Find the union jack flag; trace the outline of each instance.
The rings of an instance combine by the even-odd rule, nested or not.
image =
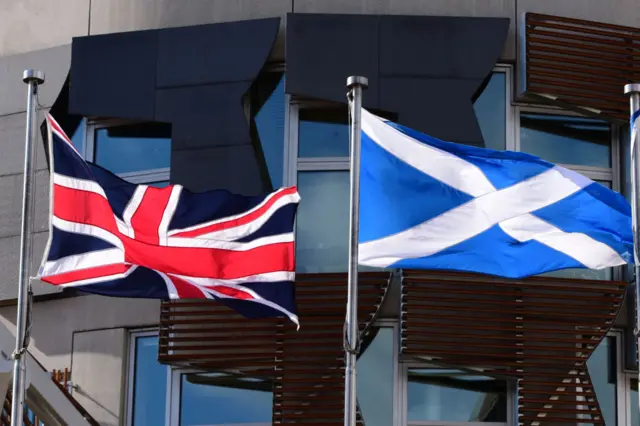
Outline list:
[[[295,270],[294,221],[300,197],[295,187],[283,188],[265,196],[249,197],[232,194],[222,189],[194,194],[178,184],[160,188],[128,183],[103,168],[84,161],[60,126],[51,116],[47,115],[50,162],[50,234],[38,278],[50,284],[110,296],[170,299],[187,298],[203,298],[216,299],[249,318],[286,316],[298,325],[295,306],[294,278]]]

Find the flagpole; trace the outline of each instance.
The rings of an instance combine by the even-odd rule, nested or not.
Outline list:
[[[27,331],[29,280],[32,253],[31,246],[32,220],[31,216],[33,201],[34,170],[33,166],[36,160],[36,152],[34,140],[36,135],[36,121],[37,87],[44,83],[45,77],[43,72],[31,69],[23,72],[23,82],[28,85],[24,168],[22,210],[19,277],[16,329],[16,347],[12,356],[14,360],[12,391],[11,426],[22,426],[23,421],[25,390],[26,365],[24,356],[27,348]]]
[[[346,337],[345,344],[345,385],[344,426],[356,426],[356,364],[359,347],[359,333],[357,313],[358,277],[358,245],[359,223],[359,197],[360,163],[362,89],[368,87],[368,81],[366,77],[358,76],[350,76],[347,81],[349,104],[349,111],[351,119],[350,134],[350,170],[349,239],[348,255],[349,259],[347,304],[345,326]]]
[[[640,158],[640,139],[638,132],[640,125],[636,127],[636,122],[640,113],[640,84],[626,84],[623,91],[630,97],[630,124],[631,132],[630,136],[631,184],[632,192],[631,196],[632,214],[633,219],[632,223],[634,239],[634,257],[636,318],[635,331],[637,354],[637,360],[639,369],[638,374],[640,380],[640,274],[640,215],[638,214],[640,179],[640,169],[637,162]],[[638,395],[640,405],[640,391]]]

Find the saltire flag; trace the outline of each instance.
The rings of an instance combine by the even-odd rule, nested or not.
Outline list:
[[[294,280],[295,268],[294,221],[300,197],[295,187],[283,188],[265,196],[247,197],[221,190],[193,193],[179,185],[172,185],[162,188],[131,184],[95,164],[85,162],[54,118],[47,114],[50,161],[50,234],[38,278],[50,284],[108,296],[169,299],[215,298],[248,318],[286,316],[298,325],[295,303]]]
[[[636,110],[631,112],[630,122],[631,166],[631,179],[634,179],[633,173],[637,170],[639,159],[635,158],[636,150],[635,145],[638,141],[638,123],[640,120],[640,110]],[[633,205],[632,211],[635,211],[636,217],[637,219],[637,210],[638,206],[636,205],[637,199],[636,193],[639,190],[632,185],[632,207]],[[634,253],[634,260],[636,265],[640,265],[640,259],[638,253],[638,248],[636,245]],[[636,221],[636,229],[638,225]]]
[[[445,142],[380,118],[363,109],[360,197],[359,263],[367,266],[472,272],[511,278],[520,278],[568,268],[602,269],[633,262],[632,216],[629,204],[621,195],[577,173],[525,153],[492,150]]]

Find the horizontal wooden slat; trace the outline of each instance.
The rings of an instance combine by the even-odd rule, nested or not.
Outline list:
[[[601,341],[615,320],[627,284],[623,282],[563,279],[537,277],[525,280],[511,280],[467,274],[429,273],[417,271],[404,271],[402,280],[401,355],[403,359],[430,359],[450,368],[483,368],[483,374],[520,379],[518,383],[521,425],[552,425],[559,414],[577,415],[587,412],[602,416],[586,367],[586,360]],[[575,401],[578,396],[589,400],[578,405]],[[573,405],[564,403],[567,398],[573,399]],[[587,407],[592,411],[580,410],[579,405]]]
[[[347,285],[346,274],[296,274],[296,303],[301,325],[300,331],[286,319],[247,320],[224,306],[212,301],[181,300],[163,303],[161,307],[159,361],[167,364],[215,370],[236,369],[271,380],[274,394],[273,424],[288,424],[341,425],[343,417],[344,369],[343,330],[346,305]],[[374,318],[389,285],[390,276],[388,272],[359,273],[359,328],[362,333]]]
[[[640,55],[640,30],[635,28],[555,16],[532,13],[526,13],[524,43],[521,47],[525,53],[525,64],[524,68],[527,96],[536,96],[551,95],[556,99],[551,101],[571,105],[592,115],[596,109],[604,119],[628,121],[628,101],[623,92],[623,86],[640,77],[640,66],[638,62]]]

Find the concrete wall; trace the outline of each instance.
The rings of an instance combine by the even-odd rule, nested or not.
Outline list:
[[[159,302],[155,300],[122,299],[88,295],[79,297],[39,302],[34,305],[30,352],[47,370],[71,368],[73,384],[77,386],[73,391],[74,396],[101,424],[111,426],[119,425],[123,417],[126,393],[124,391],[129,329],[156,325],[159,318]],[[0,321],[14,333],[16,313],[15,306],[0,307]],[[11,342],[8,352],[12,352],[14,343]],[[7,345],[4,341],[0,345]]]
[[[191,2],[181,2],[173,0],[61,0],[54,3],[46,0],[0,0],[0,57],[69,43],[73,36],[189,25],[280,16],[284,18],[288,12],[315,13],[393,14],[422,15],[481,16],[508,17],[512,19],[511,36],[505,47],[504,60],[516,60],[516,35],[520,30],[517,17],[527,11],[553,14],[630,26],[640,26],[640,12],[635,0],[466,0],[237,0],[202,0]],[[282,37],[274,53],[277,58],[285,56]]]
[[[74,388],[73,395],[92,415],[102,425],[117,426],[122,416],[124,407],[121,403],[123,394],[121,380],[126,370],[127,331],[122,328],[79,332],[75,335],[72,349],[73,361],[72,367]]]
[[[510,35],[503,52],[503,60],[513,62],[517,57],[517,36],[521,30],[519,17],[526,11],[546,13],[640,27],[640,11],[635,0],[302,0],[201,0],[189,2],[170,0],[0,0],[0,300],[14,299],[17,293],[17,282],[24,133],[26,86],[20,81],[24,68],[36,67],[47,72],[47,81],[40,92],[40,103],[46,107],[51,106],[67,74],[70,56],[69,44],[74,36],[280,16],[283,20],[279,40],[273,53],[274,59],[284,59],[284,18],[288,12],[321,13],[389,14],[511,17]],[[122,409],[121,386],[125,364],[127,328],[155,324],[158,320],[158,302],[88,296],[35,303],[33,315],[32,352],[47,369],[73,367],[73,380],[79,386],[77,397],[104,425],[119,424]],[[42,144],[39,140],[38,149],[34,246],[34,273],[47,240],[47,173]],[[0,320],[12,327],[15,320],[15,307],[2,307],[0,311]],[[35,283],[37,294],[56,292],[53,287]]]

